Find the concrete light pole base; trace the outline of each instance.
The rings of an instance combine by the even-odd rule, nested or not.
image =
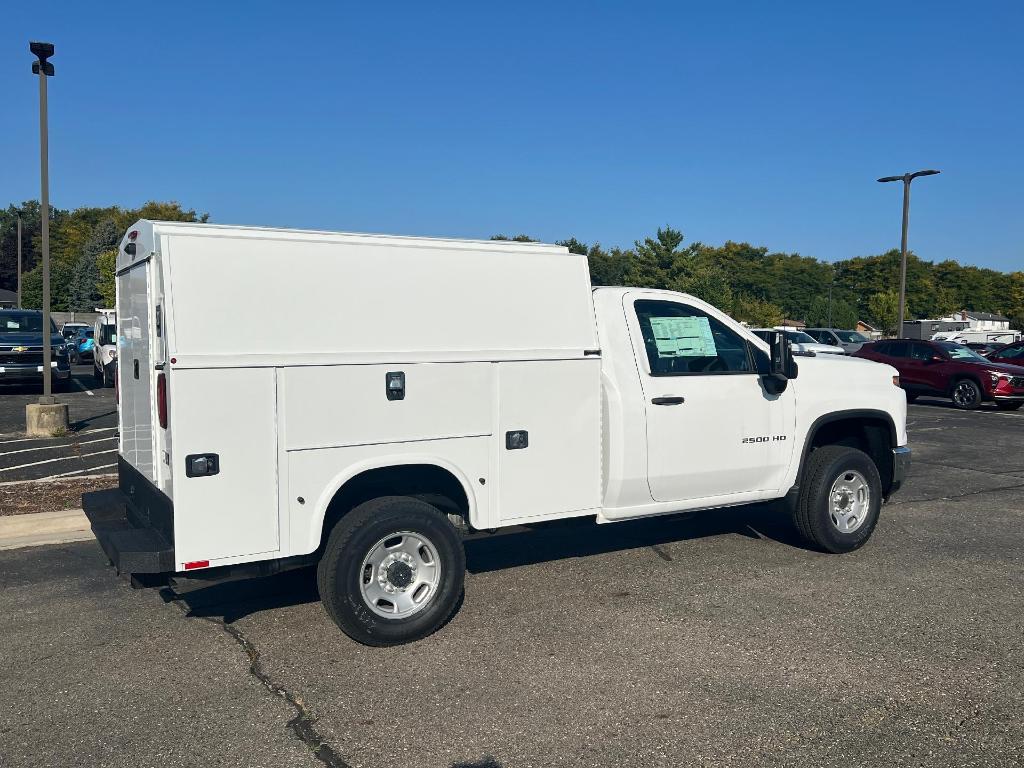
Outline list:
[[[30,437],[50,437],[64,432],[68,429],[69,420],[68,405],[63,403],[37,404],[26,405],[26,434]]]

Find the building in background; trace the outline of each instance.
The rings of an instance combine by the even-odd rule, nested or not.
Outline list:
[[[1001,331],[1010,329],[1010,319],[1002,315],[984,312],[978,312],[966,310],[961,310],[939,320],[944,321],[955,321],[966,322],[969,329],[980,331]]]

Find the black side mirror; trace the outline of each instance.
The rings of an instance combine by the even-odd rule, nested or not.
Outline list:
[[[782,332],[774,332],[770,338],[770,367],[767,375],[763,379],[766,390],[771,394],[779,394],[785,391],[789,380],[797,378],[798,368],[792,354],[791,344]]]

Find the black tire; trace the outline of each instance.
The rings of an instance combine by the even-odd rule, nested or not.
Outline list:
[[[871,458],[858,449],[844,446],[830,445],[815,449],[807,458],[799,497],[794,513],[794,521],[801,536],[810,547],[831,553],[843,553],[858,549],[868,541],[877,523],[882,501],[881,481],[878,470]],[[855,528],[849,532],[842,531],[832,517],[831,495],[834,485],[845,476],[850,477],[854,473],[865,481],[868,497],[865,502],[867,508]]]
[[[115,386],[114,377],[114,371],[112,370],[108,371],[105,367],[104,369],[102,378],[103,382],[103,388],[110,388]]]
[[[98,382],[104,382],[105,387],[105,376],[104,372],[101,368],[97,368],[94,362],[93,378]]]
[[[330,534],[317,570],[317,579],[322,603],[330,618],[353,640],[371,646],[390,646],[415,641],[430,635],[450,620],[461,603],[465,570],[465,555],[461,539],[447,517],[433,506],[413,497],[390,496],[367,501],[346,514],[334,527]],[[402,532],[409,532],[426,537],[435,549],[440,572],[436,586],[424,605],[409,616],[391,619],[381,615],[370,604],[363,594],[363,584],[371,584],[364,574],[364,561],[382,540]]]
[[[1015,411],[1024,406],[1024,402],[1000,401],[996,401],[996,406],[999,410],[1010,411]]]
[[[963,410],[976,410],[981,404],[983,398],[981,388],[976,382],[971,379],[961,379],[954,382],[952,390],[950,394],[953,405],[957,408]]]

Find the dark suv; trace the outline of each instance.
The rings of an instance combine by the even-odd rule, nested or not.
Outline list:
[[[936,342],[901,339],[894,339],[865,345],[853,355],[892,365],[899,371],[901,386],[906,390],[908,403],[922,394],[950,397],[956,407],[967,410],[975,409],[984,401],[993,401],[999,409],[1015,410],[1024,405],[1024,367],[1004,364],[985,358],[964,345],[946,341]]]
[[[0,314],[0,383],[14,383],[43,382],[43,313],[37,310],[1,309]],[[70,380],[70,364],[64,340],[51,319],[49,329],[51,336],[51,369],[53,390],[59,391],[65,388]]]

